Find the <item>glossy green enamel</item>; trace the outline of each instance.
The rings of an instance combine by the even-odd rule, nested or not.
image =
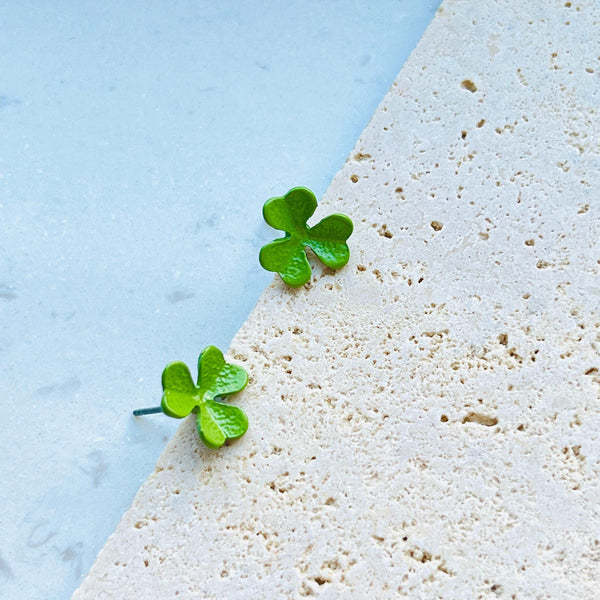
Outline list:
[[[307,221],[316,210],[317,202],[313,192],[303,187],[297,187],[290,190],[285,196],[272,198],[266,202],[263,208],[264,219],[269,225],[286,233],[284,238],[277,239],[261,248],[259,259],[262,266],[267,270],[279,273],[284,282],[293,287],[298,287],[310,280],[311,270],[304,248],[309,247],[326,266],[335,269],[343,267],[349,261],[349,249],[346,241],[353,232],[353,224],[349,217],[341,214],[334,214],[326,217],[313,227],[307,226]]]
[[[198,362],[198,376],[197,385],[193,382],[191,374],[187,366],[181,362],[171,362],[164,370],[162,376],[163,393],[161,406],[164,413],[175,418],[183,418],[192,413],[197,414],[197,429],[200,437],[206,445],[212,448],[219,448],[229,439],[240,438],[248,429],[248,419],[240,408],[215,400],[241,391],[248,383],[248,375],[242,367],[226,363],[220,350],[213,346],[207,346],[200,355]]]

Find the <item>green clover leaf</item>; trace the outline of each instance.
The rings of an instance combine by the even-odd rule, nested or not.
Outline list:
[[[197,430],[202,441],[211,448],[219,448],[229,439],[239,438],[247,431],[248,421],[244,412],[239,408],[216,400],[216,398],[230,395],[240,391],[247,385],[248,375],[242,367],[225,362],[222,352],[214,346],[207,346],[200,355],[198,362],[198,381],[195,385],[188,368],[183,362],[171,362],[163,371],[162,378],[163,394],[161,404],[162,411],[169,416],[182,419],[192,413],[197,414]]]
[[[279,273],[283,281],[291,287],[298,287],[310,280],[311,270],[304,248],[309,247],[326,266],[335,269],[343,267],[349,261],[349,249],[346,241],[353,232],[353,224],[349,217],[341,214],[334,214],[326,217],[313,227],[307,226],[307,221],[316,210],[317,202],[313,192],[303,187],[297,187],[290,190],[285,196],[272,198],[266,202],[263,208],[264,219],[269,225],[286,233],[284,238],[277,239],[261,248],[259,258],[261,265],[267,270]]]

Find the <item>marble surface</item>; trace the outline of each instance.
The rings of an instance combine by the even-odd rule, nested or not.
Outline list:
[[[298,184],[310,187],[321,196],[440,4],[438,0],[294,2],[70,3],[10,3],[4,6],[0,54],[0,336],[2,425],[0,473],[0,598],[70,598],[179,423],[162,415],[134,418],[131,409],[159,403],[161,371],[167,362],[181,359],[194,368],[199,350],[211,343],[225,349],[272,276],[258,266],[258,249],[276,236],[261,220],[263,201]]]

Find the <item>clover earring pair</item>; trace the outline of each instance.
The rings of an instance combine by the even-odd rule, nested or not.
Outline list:
[[[187,366],[181,362],[173,362],[167,365],[162,374],[163,394],[160,407],[133,410],[135,416],[160,413],[176,418],[183,418],[194,412],[199,437],[208,447],[219,448],[228,440],[240,438],[248,430],[248,420],[244,411],[221,400],[244,389],[248,382],[248,374],[243,368],[226,362],[221,351],[213,346],[208,346],[201,352],[198,362],[198,375],[196,385]],[[307,222],[317,209],[317,200],[309,188],[295,187],[282,197],[276,197],[267,201],[263,208],[264,219],[273,228],[284,231],[286,235],[262,247],[259,256],[260,263],[266,270],[278,273],[283,281],[292,288],[302,286],[310,280],[311,270],[306,253],[307,246],[328,268],[339,269],[348,263],[349,255],[347,240],[353,232],[353,223],[347,216],[339,214],[329,215],[311,228]]]

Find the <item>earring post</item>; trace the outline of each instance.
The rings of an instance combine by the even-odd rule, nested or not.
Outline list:
[[[157,407],[145,408],[141,409],[137,409],[133,411],[133,415],[136,416],[141,416],[145,415],[161,413],[163,408],[159,406]]]

